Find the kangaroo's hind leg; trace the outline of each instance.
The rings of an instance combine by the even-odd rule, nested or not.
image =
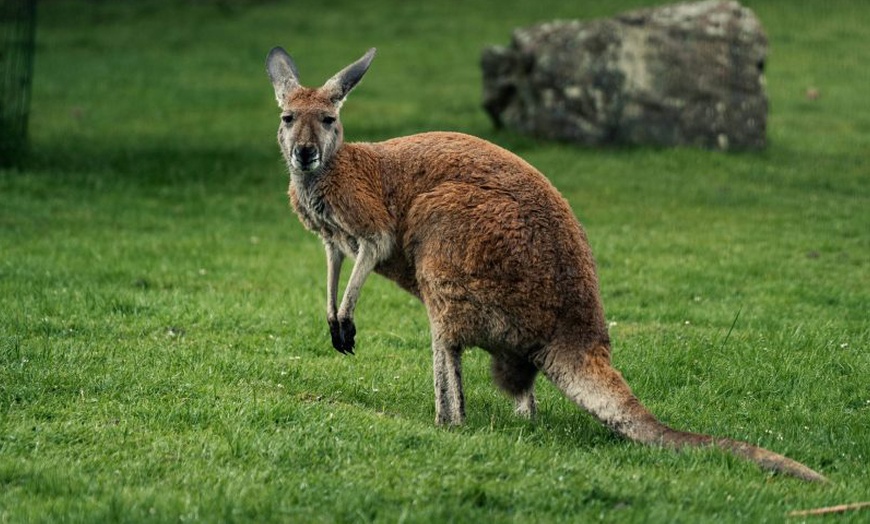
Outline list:
[[[493,379],[497,386],[511,397],[515,403],[515,412],[524,418],[533,419],[536,413],[536,402],[534,392],[534,382],[538,372],[537,368],[529,359],[512,355],[494,354],[492,358],[491,369]]]
[[[464,394],[462,389],[461,362],[462,347],[458,344],[452,342],[433,324],[432,329],[433,373],[435,395],[436,425],[462,425],[465,420],[465,407]]]

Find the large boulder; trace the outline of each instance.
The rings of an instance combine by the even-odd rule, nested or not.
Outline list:
[[[696,146],[719,149],[759,149],[765,147],[767,104],[763,75],[768,42],[757,16],[735,1],[710,0],[626,12],[611,19],[584,21],[555,21],[515,30],[509,47],[488,47],[482,54],[484,106],[495,124],[534,136],[592,145],[617,144],[644,144],[660,146]]]

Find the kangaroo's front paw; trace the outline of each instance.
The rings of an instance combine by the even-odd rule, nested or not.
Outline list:
[[[335,349],[343,354],[354,354],[353,350],[355,345],[355,338],[356,330],[352,319],[328,319],[332,343]]]
[[[339,321],[341,336],[344,343],[344,348],[347,353],[354,354],[353,350],[355,346],[355,338],[356,330],[355,325],[352,319],[343,319]]]

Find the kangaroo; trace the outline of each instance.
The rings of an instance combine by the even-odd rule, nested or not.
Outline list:
[[[460,358],[465,348],[478,347],[490,353],[493,382],[514,400],[517,414],[531,419],[535,414],[534,382],[539,371],[567,397],[618,434],[633,441],[672,448],[714,446],[757,463],[761,467],[812,481],[825,481],[825,477],[792,459],[743,442],[676,430],[661,422],[639,401],[611,362],[611,346],[593,257],[585,233],[565,199],[543,175],[520,157],[487,141],[461,133],[433,132],[395,138],[380,143],[345,143],[339,114],[342,104],[367,71],[376,53],[374,48],[315,89],[301,86],[296,64],[285,50],[277,46],[268,54],[267,69],[281,113],[277,139],[290,174],[289,199],[304,226],[321,237],[325,247],[327,271],[326,317],[334,349],[352,355],[355,347],[354,311],[362,286],[372,271],[387,277],[423,302],[430,324],[437,425],[460,425],[465,417]],[[355,260],[340,304],[337,295],[341,267],[345,256]]]

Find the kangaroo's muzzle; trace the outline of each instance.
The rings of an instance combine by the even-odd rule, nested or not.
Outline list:
[[[311,145],[298,145],[293,147],[291,157],[291,161],[294,167],[304,172],[309,172],[319,168],[321,161],[321,157],[319,149],[315,146]]]

